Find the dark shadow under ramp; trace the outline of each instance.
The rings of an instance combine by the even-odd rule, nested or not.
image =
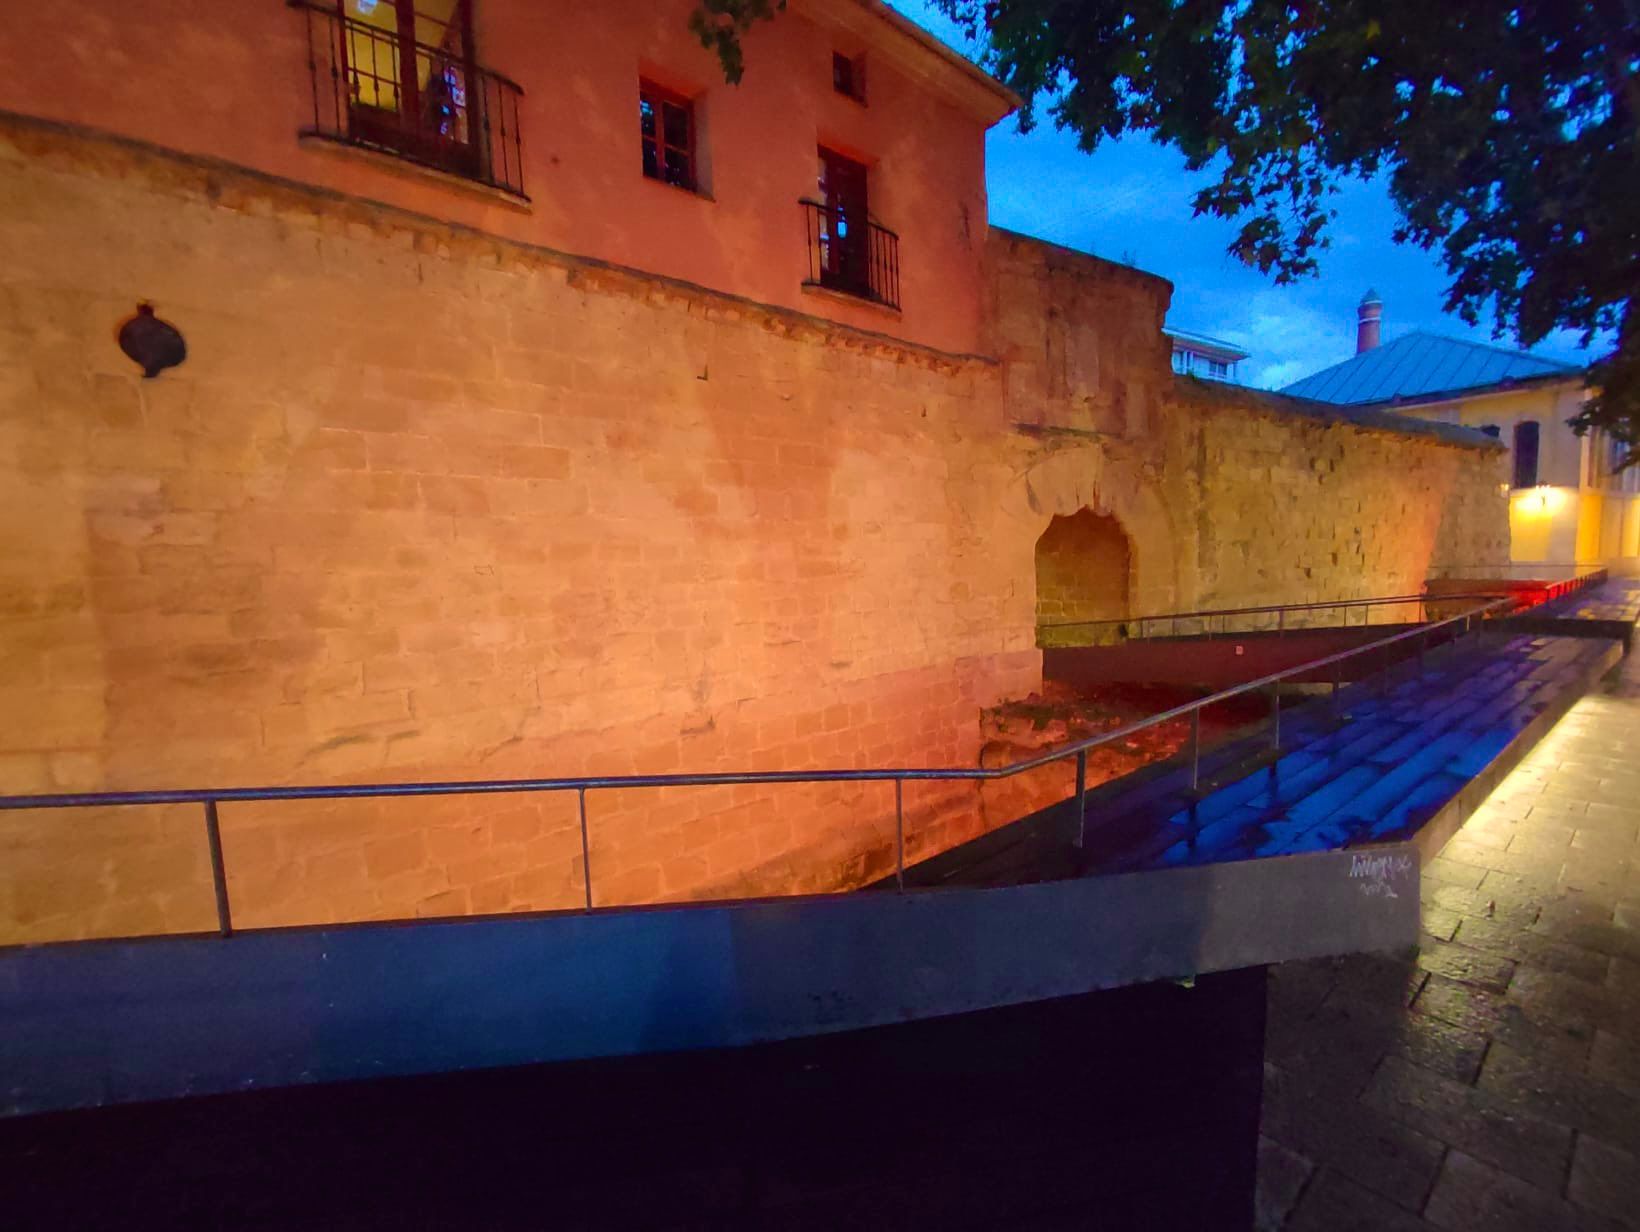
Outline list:
[[[1193,987],[1159,984],[770,1045],[191,1099],[0,1121],[0,1208],[15,1229],[597,1229],[1227,1229],[1249,1228],[1262,1073],[1265,978],[1261,968],[1198,978]]]

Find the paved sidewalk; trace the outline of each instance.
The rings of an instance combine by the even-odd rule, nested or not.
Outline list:
[[[1638,651],[1601,690],[1583,699],[1501,785],[1424,873],[1424,938],[1417,954],[1289,964],[1272,969],[1258,1228],[1338,1232],[1440,1228],[1465,1232],[1640,1229],[1640,656]]]

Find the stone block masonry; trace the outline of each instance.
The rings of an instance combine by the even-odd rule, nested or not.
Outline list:
[[[1285,417],[1265,407],[1179,399],[1137,341],[1158,319],[1166,284],[1090,262],[1053,274],[1019,237],[993,239],[1000,284],[1013,288],[995,359],[943,353],[85,131],[0,119],[0,791],[31,791],[891,765],[977,765],[981,710],[1039,686],[1034,548],[1053,515],[1088,509],[1120,522],[1132,540],[1133,605],[1185,605],[1258,587],[1267,599],[1412,585],[1442,537],[1486,548],[1507,534],[1490,451]],[[237,920],[244,926],[578,906],[585,884],[572,796],[224,808],[224,839]],[[891,858],[893,791],[887,786],[591,794],[593,884],[600,903],[840,889],[882,873]],[[0,815],[0,943],[210,926],[213,914],[201,823],[192,810]],[[1074,382],[1017,369],[1032,287],[1095,284],[1101,316],[1077,327]],[[931,852],[993,826],[974,791],[907,789],[910,853]],[[146,382],[114,346],[116,328],[145,299],[186,335],[188,362]],[[1083,424],[1120,388],[1121,419]]]

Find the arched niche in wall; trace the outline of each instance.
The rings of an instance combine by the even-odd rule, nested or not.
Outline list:
[[[1131,604],[1134,553],[1131,539],[1117,517],[1084,508],[1070,515],[1054,515],[1036,543],[1035,558],[1037,635],[1041,645],[1102,643],[1115,628],[1111,623],[1134,615]]]
[[[1112,455],[1106,448],[1091,446],[1055,450],[1032,465],[1024,476],[1022,516],[1031,524],[1033,557],[1019,564],[1031,570],[1036,584],[1036,548],[1057,518],[1073,524],[1080,515],[1088,515],[1076,528],[1054,532],[1048,542],[1051,551],[1060,536],[1085,538],[1084,546],[1107,558],[1116,552],[1114,534],[1121,533],[1127,542],[1127,584],[1123,598],[1127,609],[1111,615],[1129,616],[1175,610],[1192,587],[1184,587],[1181,541],[1162,496],[1137,463]]]

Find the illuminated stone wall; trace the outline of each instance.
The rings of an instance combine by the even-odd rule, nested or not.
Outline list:
[[[21,121],[0,124],[0,788],[8,792],[852,766],[978,764],[981,709],[1038,686],[1034,547],[1052,516],[1088,508],[1119,521],[1133,542],[1136,602],[1165,610],[1263,583],[1274,597],[1411,584],[1435,535],[1485,540],[1501,513],[1480,499],[1496,481],[1486,454],[1402,437],[1288,422],[1264,409],[1178,400],[1157,333],[1167,284],[1095,262],[1048,277],[1041,245],[997,237],[996,360],[948,355],[210,164]],[[579,906],[585,893],[574,795],[224,807],[223,840],[240,925]],[[591,792],[591,868],[598,902],[836,889],[886,871],[892,847],[891,787]],[[0,815],[0,942],[213,924],[200,811],[171,807],[128,812]],[[910,787],[906,809],[912,856],[957,842],[1013,814],[969,791]],[[185,332],[188,362],[147,382],[115,348],[114,331],[142,299]],[[1039,333],[1070,335],[1053,364],[1021,367],[1034,301]],[[1092,321],[1065,321],[1041,298],[1045,279],[1099,309]],[[1361,554],[1331,553],[1359,531]]]
[[[1281,412],[1281,399],[1177,377],[1170,406],[1181,449],[1192,452],[1202,493],[1195,521],[1201,607],[1264,605],[1272,592],[1294,602],[1419,593],[1432,566],[1457,561],[1499,565],[1509,559],[1507,502],[1499,489],[1504,463],[1502,450],[1473,451],[1432,445],[1417,439]]]
[[[1084,510],[1068,517],[1056,516],[1038,540],[1035,551],[1036,573],[1036,613],[1040,642],[1058,625],[1064,634],[1079,635],[1084,642],[1102,629],[1075,623],[1109,621],[1133,614],[1129,597],[1132,553],[1128,536],[1116,519]]]

